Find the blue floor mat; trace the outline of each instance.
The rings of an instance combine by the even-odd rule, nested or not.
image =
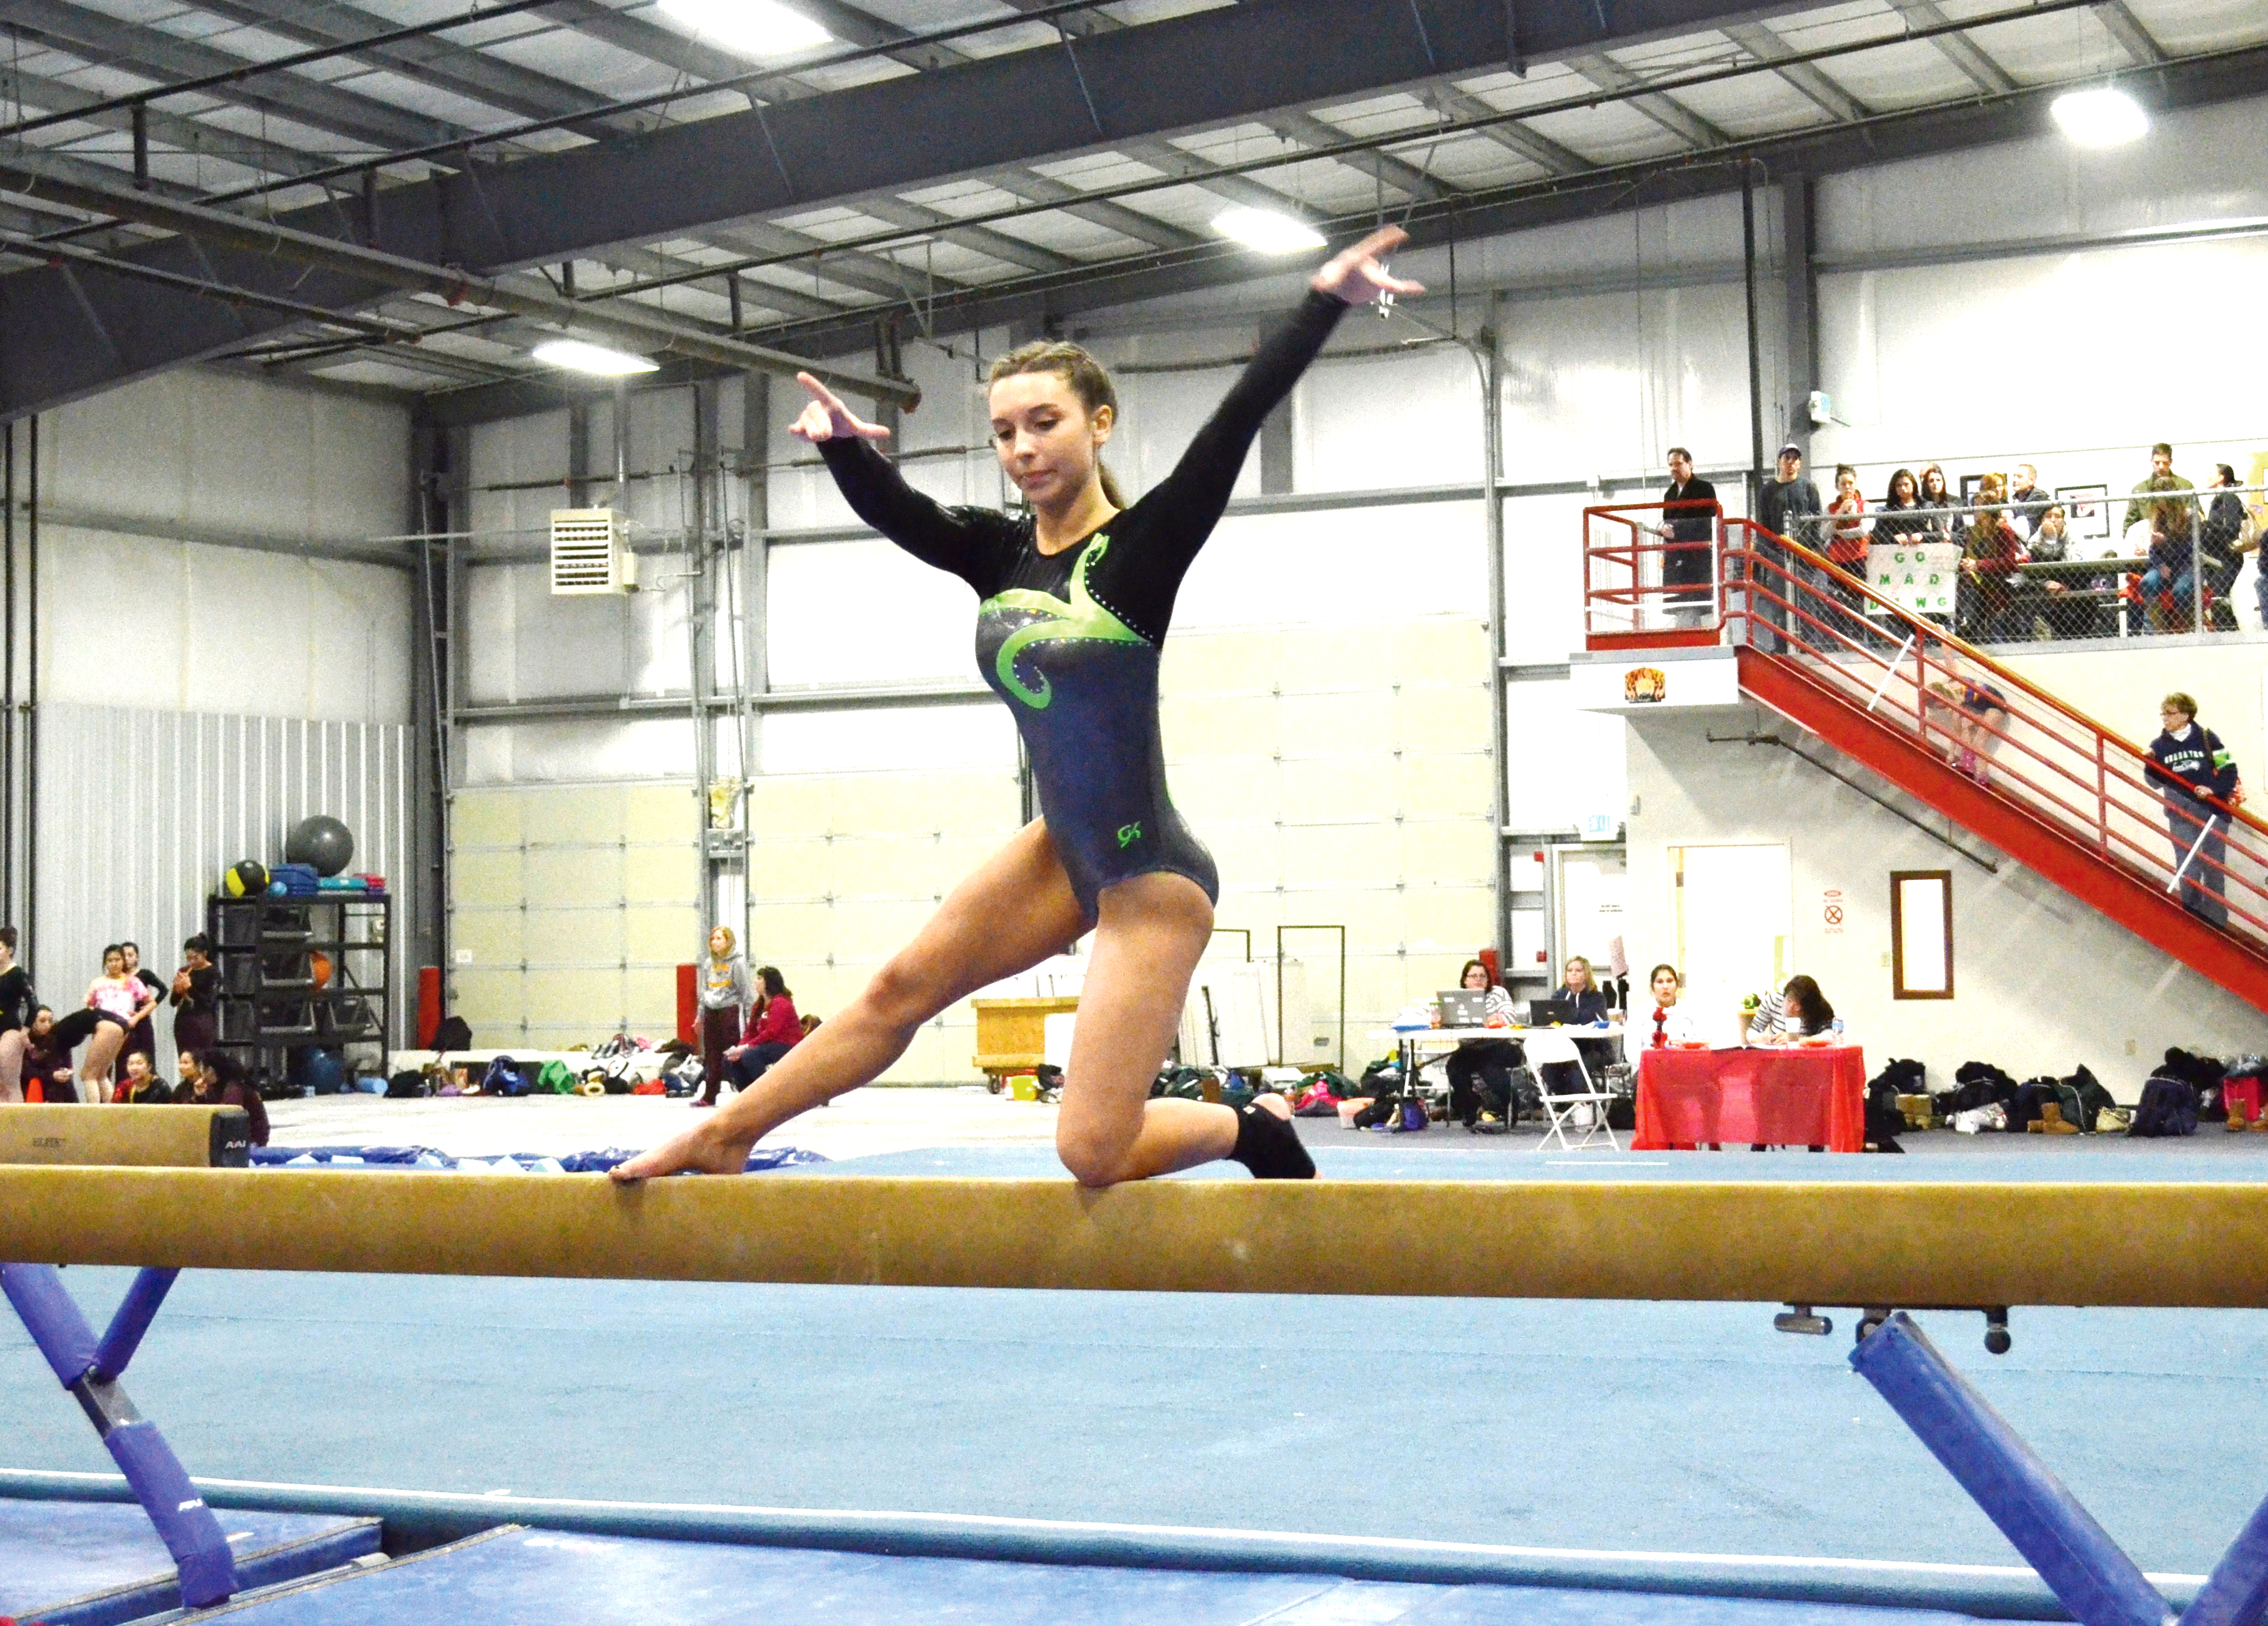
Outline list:
[[[1103,1626],[1171,1622],[1176,1626],[1953,1626],[1963,1617],[1936,1612],[1558,1589],[1351,1581],[1333,1577],[1006,1563],[594,1536],[510,1527],[375,1571],[314,1583],[227,1612],[241,1626],[408,1626],[453,1618],[491,1626],[638,1626],[664,1618],[678,1626],[760,1620],[769,1626],[895,1626],[967,1621],[990,1626]]]
[[[55,1626],[107,1626],[179,1606],[172,1560],[140,1506],[126,1504],[0,1499],[0,1616]],[[376,1520],[324,1516],[235,1512],[219,1515],[240,1572],[254,1585],[272,1585],[311,1574],[378,1550],[379,1532]]]

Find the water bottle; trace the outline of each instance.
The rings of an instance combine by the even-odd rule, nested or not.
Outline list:
[[[1836,1044],[1840,1045],[1845,1029],[1844,1021],[1838,1016],[1830,1024],[1830,1030]]]

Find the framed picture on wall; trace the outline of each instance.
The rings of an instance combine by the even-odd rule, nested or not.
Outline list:
[[[1894,1000],[1954,998],[1953,923],[1950,871],[1893,872],[1890,875],[1893,990]]]
[[[2112,533],[2108,487],[2101,484],[2058,487],[2055,491],[2057,501],[2066,507],[2068,535],[2080,539],[2108,540]]]
[[[1962,504],[1964,509],[1973,504],[1986,476],[1979,474],[1965,474],[1960,477],[1959,493]]]

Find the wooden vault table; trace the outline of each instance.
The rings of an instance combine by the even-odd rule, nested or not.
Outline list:
[[[1042,997],[1017,997],[971,1000],[976,1024],[975,1065],[996,1085],[1011,1074],[1034,1071],[1045,1059],[1044,1026],[1047,1016],[1076,1012],[1079,1002],[1076,995]]]

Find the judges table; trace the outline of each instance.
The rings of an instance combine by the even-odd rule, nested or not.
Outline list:
[[[1390,1040],[1395,1043],[1405,1079],[1415,1081],[1430,1052],[1452,1051],[1467,1043],[1496,1041],[1517,1042],[1545,1032],[1563,1034],[1580,1041],[1609,1041],[1618,1048],[1625,1030],[1620,1025],[1538,1028],[1516,1026],[1464,1028],[1440,1027],[1373,1030],[1373,1041]]]
[[[1722,1049],[1663,1048],[1645,1049],[1638,1061],[1633,1150],[1689,1149],[1703,1144],[1824,1146],[1832,1151],[1863,1151],[1866,1066],[1860,1047],[1789,1046]]]

